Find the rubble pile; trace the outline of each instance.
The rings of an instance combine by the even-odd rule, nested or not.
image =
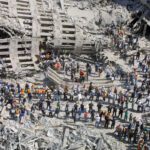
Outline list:
[[[75,150],[73,149],[80,150],[102,150],[107,149],[107,150],[111,149],[111,147],[101,133],[99,134],[94,131],[89,130],[87,127],[82,124],[74,125],[76,126],[67,125],[60,121],[53,118],[49,118],[41,117],[41,118],[36,126],[34,123],[29,122],[23,125],[15,124],[14,123],[14,122],[9,121],[5,121],[5,123],[4,124],[0,123],[0,135],[1,139],[0,144],[0,149],[3,150],[37,150],[41,149],[43,150],[47,149],[52,150]]]

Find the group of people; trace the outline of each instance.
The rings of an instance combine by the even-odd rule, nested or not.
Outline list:
[[[37,113],[45,117],[53,117],[62,118],[66,120],[71,119],[75,122],[80,121],[87,123],[91,121],[96,128],[115,128],[115,133],[119,139],[119,140],[124,139],[124,140],[128,139],[129,144],[130,142],[137,143],[138,139],[143,140],[139,147],[142,145],[142,147],[146,145],[147,139],[150,139],[147,135],[150,134],[149,130],[145,131],[144,124],[142,120],[138,120],[138,117],[134,117],[132,111],[139,113],[149,111],[150,93],[150,58],[147,54],[143,58],[139,50],[135,55],[133,55],[129,61],[129,65],[134,69],[131,72],[127,72],[122,69],[118,68],[114,70],[107,71],[110,66],[102,66],[96,61],[94,66],[94,64],[86,63],[85,68],[81,67],[80,62],[71,59],[71,61],[66,63],[64,56],[57,56],[54,52],[50,55],[47,56],[47,60],[44,59],[44,63],[54,69],[60,69],[64,71],[65,75],[70,76],[71,81],[79,82],[76,86],[68,87],[67,85],[63,88],[56,88],[52,87],[48,88],[43,87],[43,89],[37,90],[34,86],[27,83],[23,87],[18,83],[15,84],[5,83],[4,82],[0,83],[0,96],[1,115],[3,114],[4,108],[8,114],[8,117],[20,123],[24,123],[27,116],[33,117],[34,114]],[[88,85],[84,85],[84,81],[88,79],[93,72],[97,74],[100,78],[103,71],[105,75],[106,73],[105,79],[113,81],[111,82],[118,81],[123,85],[121,87],[115,86],[111,87],[99,86],[94,86],[92,82]],[[114,44],[116,48],[121,49],[126,49],[125,44],[119,43],[115,39]],[[137,39],[129,37],[126,41],[128,41],[133,48],[137,43]],[[116,126],[116,124],[121,120],[127,123],[126,127],[125,125],[120,124]],[[57,64],[55,68],[52,67]]]

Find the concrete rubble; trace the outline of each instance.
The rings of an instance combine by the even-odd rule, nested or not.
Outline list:
[[[43,150],[47,149],[52,150],[83,150],[87,149],[88,150],[105,150],[103,149],[111,150],[112,148],[111,146],[104,137],[102,133],[98,134],[96,132],[88,130],[86,126],[82,124],[78,124],[73,126],[72,125],[68,125],[62,122],[52,118],[52,119],[42,117],[38,122],[36,125],[33,123],[29,122],[23,125],[17,125],[10,121],[6,121],[7,125],[5,125],[1,123],[0,126],[0,135],[1,139],[0,144],[0,149],[3,150],[16,150],[14,149],[23,150],[37,150],[41,149]]]

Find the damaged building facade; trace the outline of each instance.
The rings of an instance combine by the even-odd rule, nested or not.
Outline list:
[[[69,52],[79,52],[84,54],[87,53],[91,53],[94,46],[94,42],[87,38],[86,33],[81,29],[73,22],[71,18],[67,17],[66,13],[62,9],[59,11],[55,10],[54,7],[53,1],[45,0],[0,0],[0,30],[1,34],[0,39],[0,56],[2,63],[5,67],[7,71],[16,71],[20,69],[23,70],[34,70],[36,67],[34,63],[36,59],[34,55],[39,55],[40,51],[39,50],[40,42],[47,41],[51,46],[58,47],[61,51],[66,53]]]
[[[132,28],[134,33],[140,33],[148,39],[150,39],[150,33],[149,35],[150,29],[150,17],[149,19],[150,13],[150,0],[140,0],[140,4],[141,4],[139,8],[135,11],[136,12],[132,14],[132,17],[133,19],[130,25],[131,25]]]
[[[98,36],[104,33],[103,28],[114,20],[119,16],[127,20],[127,16],[120,14],[119,8],[115,13],[115,8],[113,11],[113,16],[110,15],[109,7],[101,10],[100,7],[104,6],[109,2],[100,0],[96,1],[95,0],[91,1],[63,0],[12,0],[0,0],[0,52],[1,64],[5,67],[8,72],[11,71],[19,72],[21,70],[35,70],[37,67],[35,63],[37,58],[34,56],[40,55],[40,43],[45,42],[49,47],[54,48],[52,47],[58,48],[59,51],[63,53],[86,54],[95,54],[92,52],[95,52],[100,42]],[[140,6],[137,12],[133,13],[133,20],[129,23],[131,28],[133,29],[134,33],[141,33],[145,36],[149,38],[150,23],[149,22],[149,11],[150,5],[148,0],[141,0]],[[105,36],[101,36],[101,39],[104,40]]]

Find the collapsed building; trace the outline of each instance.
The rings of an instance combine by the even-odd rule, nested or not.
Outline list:
[[[139,6],[132,15],[133,20],[131,22],[130,26],[133,30],[134,33],[141,33],[142,36],[146,36],[146,38],[150,39],[150,34],[149,36],[150,28],[150,17],[149,19],[150,13],[150,1],[148,0],[142,0],[138,1],[140,2]]]
[[[53,5],[53,1],[45,0],[1,0],[0,3],[0,33],[1,31],[0,40],[0,57],[7,71],[11,71],[26,70],[34,70],[36,67],[34,63],[35,61],[35,55],[39,55],[40,51],[39,52],[40,42],[47,41],[50,46],[55,47],[61,48],[61,51],[66,53],[69,52],[92,53],[91,49],[94,49],[94,42],[92,43],[90,38],[86,34],[86,33],[77,26],[66,14],[63,10],[59,11],[55,10]]]
[[[112,11],[110,11],[111,7],[115,7],[111,0],[106,1],[102,0],[95,1],[95,0],[90,1],[64,0],[55,0],[57,1],[49,0],[0,0],[0,33],[1,31],[0,40],[0,53],[1,63],[3,67],[8,72],[15,71],[16,73],[25,70],[36,70],[37,66],[35,62],[37,58],[36,56],[40,54],[41,43],[45,43],[50,48],[56,48],[62,53],[85,54],[89,54],[96,55],[95,51],[101,47],[101,39],[103,43],[105,38],[103,35],[105,31],[103,31],[106,26],[111,24],[115,20],[119,20],[124,22],[128,20],[129,15],[126,9],[117,5],[118,7]],[[148,15],[149,13],[149,1],[141,0],[140,6],[137,12],[134,13],[132,21],[129,23],[131,27],[135,33],[142,31],[143,35],[150,36],[148,35],[149,27]],[[103,9],[99,10],[101,6]],[[110,6],[106,6],[110,4]]]

